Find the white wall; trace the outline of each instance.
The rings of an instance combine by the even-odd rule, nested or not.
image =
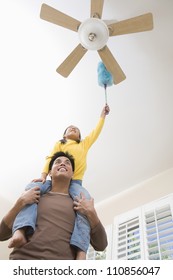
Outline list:
[[[125,191],[108,199],[96,204],[96,208],[100,219],[105,226],[113,223],[113,220],[115,216],[152,201],[160,198],[173,192],[173,168],[170,169],[157,175],[158,176],[153,177],[148,180],[143,182],[138,185],[132,187],[127,191]]]
[[[12,203],[6,199],[4,197],[0,196],[0,222],[3,217],[8,211],[12,205]],[[8,245],[9,241],[3,241],[5,242],[0,242],[0,260],[3,260],[8,259],[9,253],[10,253],[10,249],[8,249]]]

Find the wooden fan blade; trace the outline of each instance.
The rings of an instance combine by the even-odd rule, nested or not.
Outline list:
[[[46,4],[42,4],[40,14],[40,18],[47,21],[52,23],[63,27],[77,32],[78,28],[81,23],[81,22],[59,11]]]
[[[90,17],[95,17],[100,18],[102,17],[102,13],[103,9],[104,0],[91,0],[91,6]]]
[[[99,50],[98,49],[98,53],[102,60],[107,70],[112,74],[114,82],[114,84],[117,84],[121,82],[126,79],[126,77],[119,65],[115,59],[107,46],[106,45],[103,49]]]
[[[79,62],[87,51],[87,49],[84,49],[82,45],[80,43],[70,54],[56,70],[58,73],[65,77],[69,77],[67,76],[72,72],[75,67]]]
[[[118,22],[108,25],[108,27],[110,30],[110,36],[120,35],[134,33],[146,31],[154,29],[153,28],[153,17],[151,13],[146,13],[148,14],[145,14],[132,18]]]

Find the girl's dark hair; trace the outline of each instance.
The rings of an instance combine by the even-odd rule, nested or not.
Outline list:
[[[58,157],[65,157],[69,159],[71,163],[73,172],[75,169],[75,165],[73,156],[71,155],[67,152],[63,153],[65,152],[58,152],[54,154],[51,158],[49,165],[49,171],[51,170],[54,162]]]
[[[58,140],[62,143],[60,144],[65,144],[67,141],[64,137],[66,133],[67,129],[71,126],[68,126],[65,130],[63,134],[63,138],[60,140]],[[81,141],[81,135],[79,130],[79,139],[74,141],[78,142],[76,143],[80,143]]]

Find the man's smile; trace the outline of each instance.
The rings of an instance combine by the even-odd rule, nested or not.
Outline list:
[[[63,172],[68,170],[64,167],[60,167],[59,166],[58,171],[63,171]]]

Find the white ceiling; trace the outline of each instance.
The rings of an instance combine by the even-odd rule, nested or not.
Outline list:
[[[1,185],[0,196],[13,200],[20,194],[24,187],[31,179],[39,177],[45,158],[57,140],[61,138],[64,130],[70,123],[80,127],[83,138],[95,127],[104,103],[104,90],[97,83],[97,66],[100,59],[96,51],[88,51],[68,78],[64,78],[55,72],[56,68],[78,44],[78,34],[72,31],[44,21],[39,18],[40,7],[43,1],[37,0],[6,0],[1,3],[1,16],[0,20],[1,36],[0,54],[1,94],[1,108],[0,112],[1,126],[1,143],[0,147],[1,161],[1,173],[0,177]],[[122,83],[107,88],[108,100],[111,111],[106,121],[105,126],[100,137],[91,149],[88,156],[88,167],[84,180],[84,185],[90,192],[97,202],[123,191],[161,172],[173,167],[173,109],[173,38],[172,34],[173,22],[173,0],[105,0],[102,18],[106,20],[122,20],[149,12],[153,12],[154,24],[154,30],[147,32],[111,37],[107,44],[127,77]],[[45,3],[79,20],[83,21],[89,17],[90,0],[46,0]]]

